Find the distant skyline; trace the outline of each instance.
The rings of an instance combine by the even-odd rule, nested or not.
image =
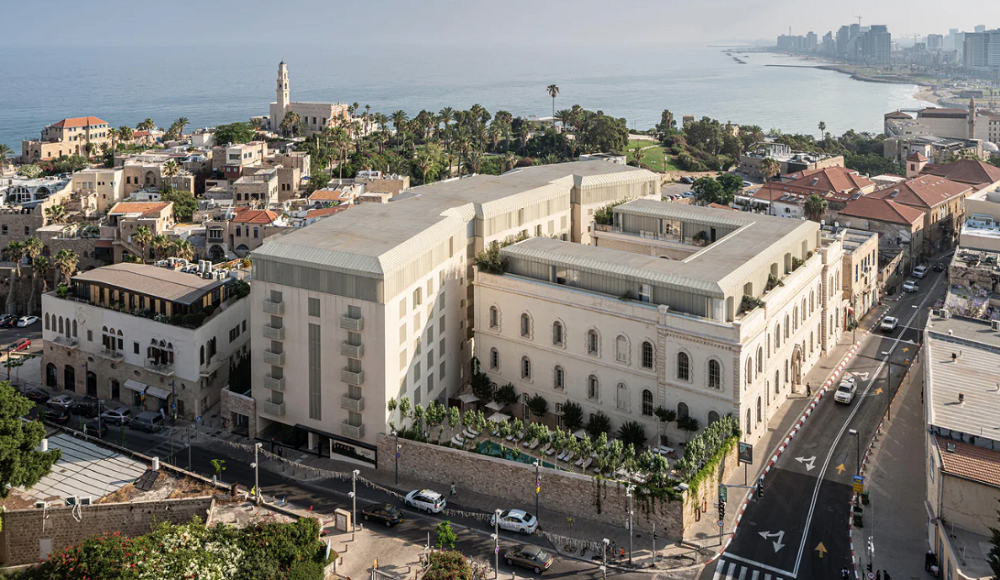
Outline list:
[[[847,0],[840,2],[807,2],[787,0],[617,0],[505,0],[501,2],[474,0],[372,0],[352,3],[326,0],[296,0],[280,3],[251,0],[174,1],[169,3],[145,4],[121,0],[48,0],[38,3],[7,3],[2,10],[7,26],[0,41],[9,58],[41,46],[92,47],[109,46],[156,50],[172,46],[231,46],[236,51],[242,43],[282,43],[289,47],[313,45],[364,50],[366,42],[401,44],[411,49],[423,45],[457,44],[538,46],[557,45],[581,46],[770,41],[780,34],[824,33],[863,17],[862,25],[886,24],[895,37],[945,33],[952,28],[971,31],[975,25],[1000,28],[996,0],[954,0],[945,4],[929,0],[911,0],[905,3]],[[224,55],[206,55],[206,62],[224,63]]]

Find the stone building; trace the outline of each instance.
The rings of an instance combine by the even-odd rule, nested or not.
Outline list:
[[[287,66],[283,60],[279,65],[277,77],[276,96],[276,102],[270,103],[269,116],[269,126],[272,131],[280,131],[280,126],[286,114],[293,112],[297,114],[305,124],[309,133],[315,133],[342,123],[348,123],[352,120],[346,103],[327,103],[291,102]]]
[[[117,204],[108,212],[107,221],[101,228],[101,239],[112,241],[115,263],[125,261],[129,255],[138,256],[143,255],[143,248],[132,238],[140,226],[148,228],[153,236],[162,235],[174,226],[173,202],[123,202]],[[147,247],[143,257],[146,261],[155,259],[153,247]]]
[[[99,151],[102,144],[110,144],[111,139],[107,132],[110,127],[106,121],[93,116],[68,118],[43,128],[40,140],[26,140],[22,142],[22,148],[21,163],[31,163],[71,155],[89,156],[88,145],[92,144],[91,151]]]

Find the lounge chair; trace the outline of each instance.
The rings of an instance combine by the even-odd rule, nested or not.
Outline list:
[[[557,457],[558,460],[564,460],[566,456],[566,452],[564,451],[562,452],[560,452],[560,453]]]
[[[551,447],[551,443],[547,443],[538,451],[541,453],[547,453],[550,449]]]
[[[480,431],[476,431],[474,428],[470,427],[466,430],[473,438],[478,437]]]
[[[584,462],[582,466],[583,470],[585,470],[592,464],[593,460],[593,458],[587,458]]]
[[[533,440],[530,446],[528,447],[532,450],[533,450],[538,447],[539,443],[538,439],[534,439],[536,440]]]
[[[550,447],[543,453],[548,456],[552,456],[556,451],[556,449],[551,447]]]
[[[465,440],[459,435],[456,434],[451,440],[451,444],[457,446],[464,447]]]
[[[574,464],[575,466],[580,467],[583,465],[584,459],[581,457],[575,461]]]
[[[514,435],[513,433],[509,435],[506,438],[507,441],[513,441],[514,439]]]

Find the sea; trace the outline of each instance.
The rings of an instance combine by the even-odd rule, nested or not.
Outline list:
[[[268,113],[268,104],[274,100],[278,62],[287,61],[292,101],[356,103],[387,114],[401,108],[412,117],[422,109],[437,112],[443,107],[466,108],[477,103],[492,112],[503,108],[518,116],[550,117],[553,103],[545,88],[554,83],[561,89],[555,101],[556,110],[577,105],[627,119],[631,129],[650,129],[668,108],[678,121],[685,114],[794,133],[818,133],[818,123],[825,122],[828,131],[838,135],[848,130],[881,132],[884,112],[927,106],[914,97],[917,86],[861,82],[839,72],[810,68],[818,63],[775,53],[731,53],[721,46],[647,45],[636,47],[498,47],[412,46],[404,39],[398,44],[293,47],[248,43],[240,45],[203,45],[145,49],[93,48],[78,50],[34,48],[29,53],[6,55],[0,85],[0,140],[19,153],[21,139],[38,138],[42,127],[66,117],[95,115],[115,126],[133,126],[149,116],[162,128],[178,117],[188,117],[191,129],[244,120]]]

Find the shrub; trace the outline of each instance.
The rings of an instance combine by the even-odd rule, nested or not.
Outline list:
[[[437,535],[436,544],[438,548],[449,548],[454,549],[457,538],[457,534],[452,529],[449,521],[444,521],[437,524],[435,528]]]
[[[563,405],[562,425],[571,432],[578,430],[583,424],[583,413],[582,408],[577,402],[569,401]]]
[[[540,418],[542,418],[547,414],[548,408],[547,400],[541,394],[537,394],[527,400],[527,405],[533,416]]]
[[[745,312],[749,312],[753,310],[758,307],[763,306],[764,302],[760,299],[749,295],[744,295],[741,301],[740,308],[741,313]]]
[[[623,424],[618,431],[618,437],[626,447],[631,445],[634,449],[641,449],[645,444],[647,439],[645,431],[642,425],[635,421],[629,421]]]
[[[517,402],[519,398],[514,386],[512,383],[508,383],[495,390],[494,397],[494,401],[503,406],[511,405]]]
[[[607,435],[611,429],[611,425],[609,417],[602,412],[591,413],[585,429],[592,438],[597,438],[602,434]]]
[[[429,553],[427,559],[428,567],[427,571],[423,577],[423,580],[472,580],[473,577],[471,568],[466,559],[462,554],[456,551],[436,551]]]

